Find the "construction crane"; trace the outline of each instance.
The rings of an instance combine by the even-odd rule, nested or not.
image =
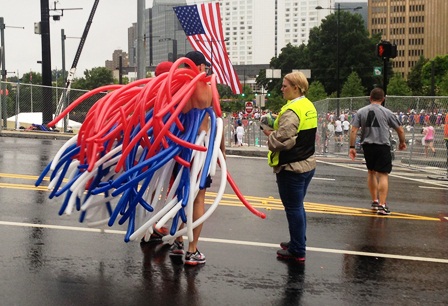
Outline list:
[[[59,115],[65,107],[66,97],[70,91],[71,85],[74,78],[77,67],[78,62],[83,48],[94,16],[99,2],[99,0],[95,0],[89,17],[85,27],[76,53],[70,70],[67,77],[65,88],[61,96],[57,106],[55,116]],[[67,127],[68,115],[64,121],[64,131]]]

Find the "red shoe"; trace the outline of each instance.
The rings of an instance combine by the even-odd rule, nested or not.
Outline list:
[[[169,232],[169,230],[165,227],[161,227],[160,229],[156,229],[155,225],[153,228],[153,234],[151,234],[149,241],[150,242],[160,242],[162,241],[162,237],[167,235]]]
[[[277,251],[277,256],[279,259],[290,260],[294,260],[301,263],[305,262],[305,257],[301,257],[294,255],[287,250],[281,249]]]

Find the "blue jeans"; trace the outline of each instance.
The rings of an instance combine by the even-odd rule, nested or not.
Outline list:
[[[283,170],[276,175],[279,194],[285,210],[289,228],[290,240],[289,252],[294,255],[300,257],[305,257],[306,249],[306,213],[304,207],[304,200],[308,186],[315,172],[314,168],[312,171],[301,173]]]

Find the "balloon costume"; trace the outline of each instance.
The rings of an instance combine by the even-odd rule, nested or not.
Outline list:
[[[106,95],[96,102],[87,114],[79,133],[64,144],[36,181],[36,186],[40,185],[46,175],[50,173],[49,197],[64,197],[58,214],[71,214],[75,211],[80,213],[79,220],[91,227],[110,227],[117,223],[128,227],[125,236],[126,242],[149,237],[155,225],[158,229],[171,221],[170,235],[164,237],[164,241],[172,241],[180,235],[187,235],[190,242],[193,236],[193,229],[207,219],[217,207],[224,193],[227,180],[238,197],[250,211],[263,219],[266,215],[256,210],[246,201],[228,172],[225,159],[220,149],[223,126],[215,76],[207,76],[199,71],[189,58],[179,58],[169,71],[154,78],[138,80],[127,85],[107,85],[88,92],[76,100],[48,125],[53,126],[84,100],[100,92],[109,91]],[[215,176],[217,163],[221,169],[221,182],[214,202],[199,220],[193,220],[193,202],[199,189],[203,189],[208,175]],[[213,94],[213,108],[193,109],[185,114],[181,110],[189,100],[196,87],[197,82],[210,82]],[[210,120],[210,130],[198,134],[200,124],[208,113]],[[192,69],[177,68],[183,64],[188,64]],[[187,224],[183,229],[179,229],[181,223]]]

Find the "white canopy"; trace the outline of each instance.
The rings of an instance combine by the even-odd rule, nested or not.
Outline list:
[[[23,112],[8,118],[7,121],[14,122],[16,121],[16,117],[19,124],[19,125],[30,124],[42,124],[42,113],[40,112]],[[68,125],[69,126],[75,129],[79,129],[81,126],[83,124],[72,120],[69,120]],[[61,128],[63,127],[63,120],[62,120],[57,123],[56,127]]]

